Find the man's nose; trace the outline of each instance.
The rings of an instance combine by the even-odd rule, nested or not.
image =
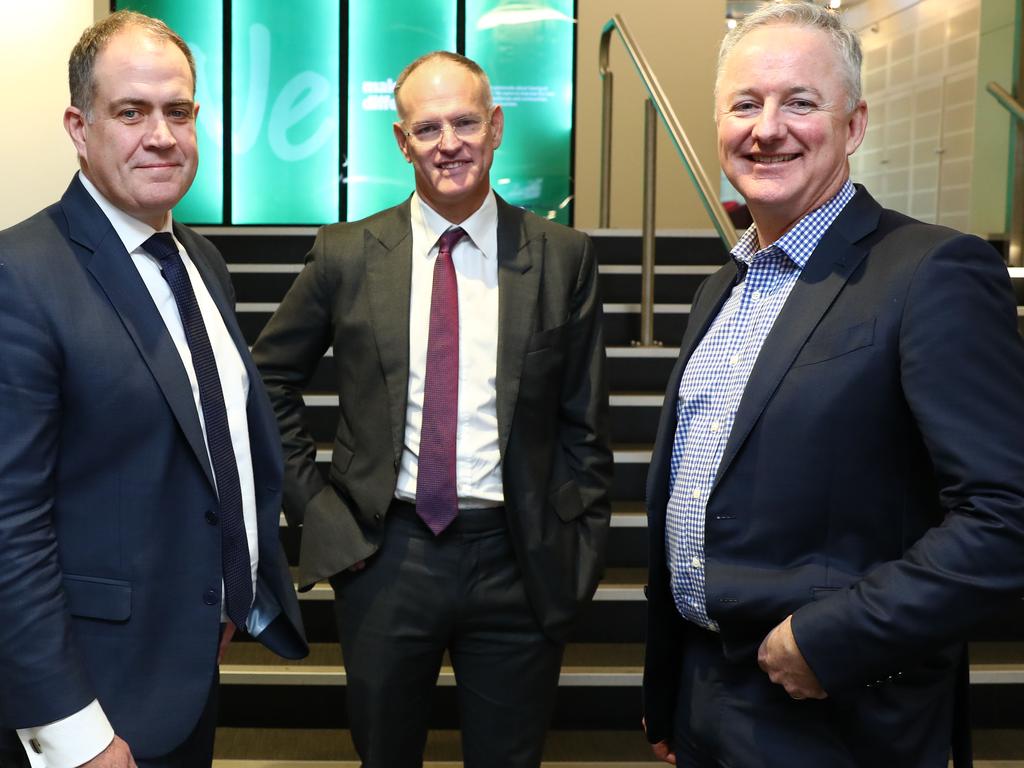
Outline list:
[[[464,141],[457,135],[453,126],[449,124],[443,124],[442,131],[438,146],[444,151],[450,151],[459,148]]]
[[[157,116],[152,119],[146,134],[146,145],[157,148],[167,148],[174,145],[176,141],[164,116]]]
[[[784,115],[778,106],[771,104],[765,104],[756,119],[752,133],[754,138],[761,141],[774,141],[786,136],[787,128]]]

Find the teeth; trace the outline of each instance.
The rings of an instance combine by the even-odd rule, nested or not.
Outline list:
[[[786,162],[794,159],[798,156],[794,154],[788,154],[784,155],[752,155],[752,161],[763,164],[772,164]]]
[[[465,164],[465,161],[455,161],[453,162],[443,163],[438,166],[442,169],[450,169],[454,168],[459,167]]]

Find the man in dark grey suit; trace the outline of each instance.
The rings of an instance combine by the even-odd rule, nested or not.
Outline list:
[[[213,244],[172,220],[170,210],[189,189],[197,167],[193,60],[186,44],[159,20],[120,11],[86,30],[69,60],[71,103],[63,118],[82,167],[60,201],[0,235],[0,565],[0,765],[21,764],[27,752],[33,768],[198,768],[212,763],[219,657],[236,626],[247,629],[269,648],[294,659],[307,653],[297,602],[278,539],[282,458],[273,414],[232,312],[233,294],[226,267]]]
[[[285,511],[292,524],[302,524],[301,580],[305,586],[329,577],[335,590],[353,738],[366,767],[398,768],[421,765],[431,695],[446,649],[457,679],[466,766],[538,766],[567,633],[580,608],[593,594],[602,571],[608,522],[611,457],[608,442],[605,367],[595,258],[589,238],[506,204],[489,187],[489,169],[502,137],[504,117],[478,64],[456,54],[436,52],[411,63],[397,80],[395,140],[416,173],[413,198],[362,221],[322,228],[300,276],[255,345],[253,352],[279,418],[286,452]],[[340,411],[328,480],[315,467],[316,445],[303,424],[302,391],[323,354],[333,344]]]

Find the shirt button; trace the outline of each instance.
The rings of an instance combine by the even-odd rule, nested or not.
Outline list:
[[[756,290],[752,292],[752,298],[754,301],[758,301],[761,297],[761,292]]]
[[[737,365],[741,357],[737,354],[735,354],[730,357],[729,362],[730,365],[733,366]]]
[[[210,588],[205,591],[203,595],[203,602],[207,605],[212,606],[218,604],[218,597],[217,593],[214,589]]]
[[[697,569],[701,568],[701,559],[695,556],[691,560],[690,564],[693,568]]]
[[[700,488],[696,488],[692,489],[691,494],[693,498],[700,498],[702,494],[702,492]]]
[[[710,431],[715,433],[719,432],[720,428],[720,423],[717,421],[715,421],[710,424]]]

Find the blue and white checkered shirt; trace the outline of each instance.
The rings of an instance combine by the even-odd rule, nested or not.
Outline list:
[[[681,616],[698,625],[717,632],[717,624],[709,617],[706,604],[704,557],[705,516],[709,493],[718,470],[740,401],[760,350],[809,257],[824,234],[856,192],[849,179],[831,200],[803,217],[776,242],[759,251],[755,227],[750,228],[731,251],[743,277],[735,287],[686,365],[678,391],[677,422],[670,465],[671,495],[666,512],[666,549],[673,596]]]

